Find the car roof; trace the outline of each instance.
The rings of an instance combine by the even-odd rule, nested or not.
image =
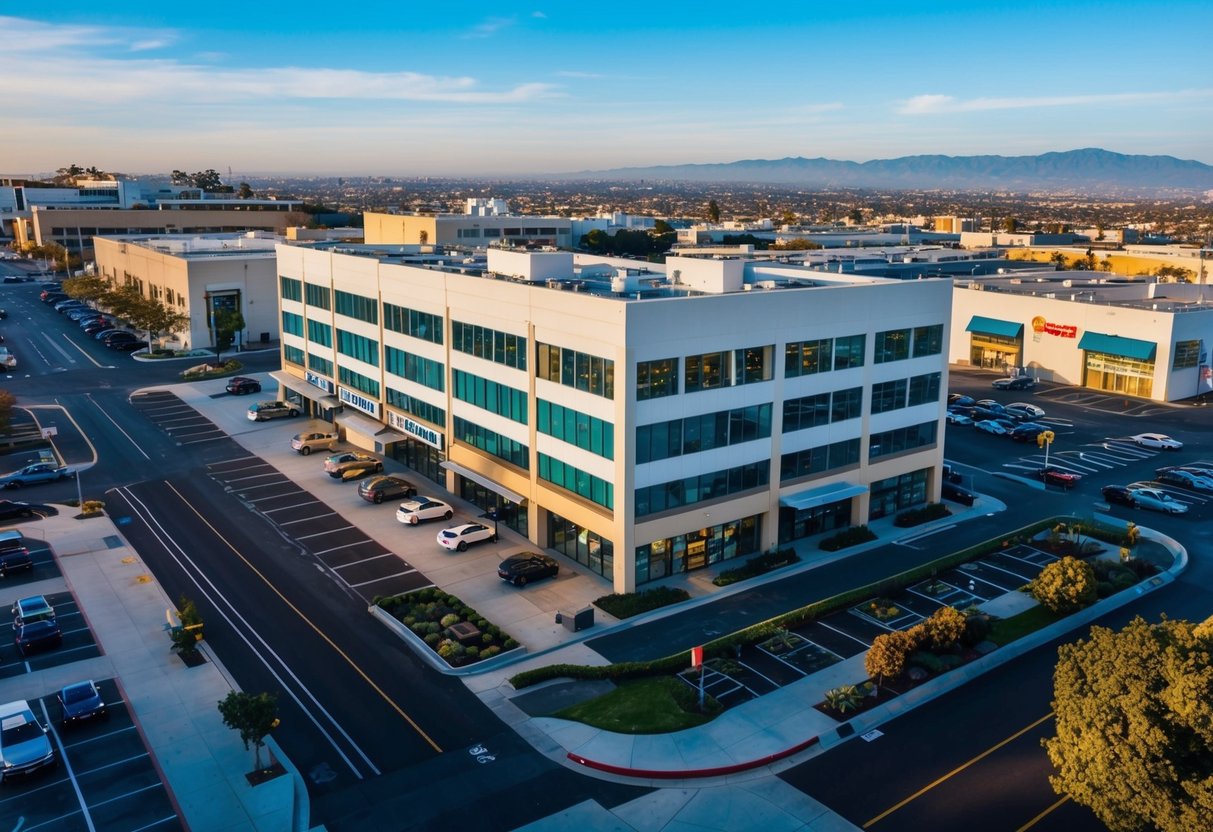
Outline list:
[[[0,719],[7,723],[10,718],[28,715],[32,719],[33,713],[27,700],[16,700],[11,702],[0,705]],[[20,724],[30,720],[22,719]]]

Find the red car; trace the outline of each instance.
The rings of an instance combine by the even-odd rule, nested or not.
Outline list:
[[[1044,481],[1046,485],[1051,484],[1058,485],[1066,489],[1076,486],[1082,479],[1081,475],[1050,467],[1037,469],[1034,473],[1036,477]]]

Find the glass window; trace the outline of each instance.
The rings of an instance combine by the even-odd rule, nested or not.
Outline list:
[[[286,362],[302,366],[304,363],[304,352],[300,348],[289,345],[283,345],[283,357]]]
[[[1174,353],[1173,370],[1194,368],[1198,366],[1200,353],[1200,340],[1177,341],[1174,346]]]
[[[644,400],[677,394],[678,372],[678,357],[660,360],[643,362],[637,362],[637,400]]]
[[[296,301],[303,301],[302,282],[296,279],[280,276],[280,295],[282,299]]]
[[[857,387],[832,392],[831,416],[830,421],[837,422],[860,417],[862,413],[862,387]]]
[[[820,339],[811,341],[789,343],[785,347],[785,377],[795,377],[829,371],[831,367],[832,339]]]
[[[912,406],[929,403],[936,402],[940,399],[941,373],[931,373],[910,378],[908,392],[908,405]]]
[[[286,311],[281,312],[282,320],[282,332],[302,337],[304,330],[304,320],[302,316]]]
[[[861,334],[834,339],[834,370],[840,370],[864,365],[866,336]]]
[[[871,410],[873,414],[886,412],[906,407],[906,391],[907,383],[905,379],[891,381],[874,384],[872,388],[872,401]]]
[[[942,324],[914,328],[913,334],[913,357],[941,354],[942,350]]]
[[[327,310],[331,310],[330,291],[328,287],[321,286],[309,283],[305,283],[305,295],[307,305],[313,306]]]
[[[900,329],[876,333],[874,352],[874,361],[878,364],[907,359],[910,355],[910,329]]]

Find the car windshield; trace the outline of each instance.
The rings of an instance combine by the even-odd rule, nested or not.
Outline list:
[[[445,530],[441,532],[442,536],[448,538],[453,538],[458,536],[458,533],[452,530]]]
[[[91,686],[83,685],[65,688],[63,694],[64,702],[68,704],[74,704],[91,699],[94,695]]]
[[[0,732],[0,747],[8,747],[28,741],[42,735],[42,731],[35,721],[17,721],[20,717],[5,720],[4,728]]]

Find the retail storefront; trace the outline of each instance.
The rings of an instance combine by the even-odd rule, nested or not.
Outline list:
[[[445,460],[444,445],[444,434],[397,412],[388,409],[386,416],[389,426],[403,435],[401,439],[388,447],[390,456],[426,477],[445,487],[446,475],[440,464]]]
[[[613,577],[614,563],[613,542],[554,513],[548,512],[548,546],[584,566],[594,573],[609,579]]]
[[[853,498],[868,491],[866,486],[849,484],[844,482],[824,485],[781,497],[779,513],[779,543],[787,543],[802,538],[843,528],[851,524],[853,507],[852,502]]]
[[[1155,369],[1156,343],[1136,339],[1087,331],[1077,345],[1085,352],[1083,385],[1090,388],[1146,398],[1152,398]]]
[[[1023,354],[1023,324],[975,315],[971,319],[965,331],[969,333],[969,361],[974,366],[1005,372],[1008,368],[1021,366],[1021,361]]]
[[[332,380],[314,373],[308,372],[303,380],[285,371],[273,371],[268,374],[280,385],[282,399],[301,406],[308,416],[330,422],[334,421],[336,414],[342,410],[342,404],[336,394],[336,386]]]
[[[439,463],[440,468],[453,473],[457,482],[454,488],[450,490],[461,498],[484,510],[487,515],[496,514],[497,522],[512,529],[524,536],[529,536],[529,524],[525,497],[474,471],[449,460],[445,460]]]
[[[927,486],[929,469],[922,469],[872,483],[869,516],[870,521],[895,514],[899,511],[926,503],[928,498]]]
[[[761,516],[756,515],[712,526],[650,543],[636,548],[636,583],[640,584],[677,574],[702,568],[727,560],[756,552],[761,544]]]

